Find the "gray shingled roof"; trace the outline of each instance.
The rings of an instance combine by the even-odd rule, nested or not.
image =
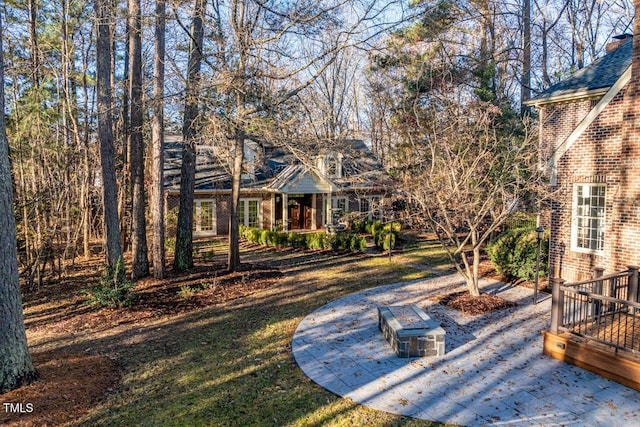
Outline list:
[[[558,98],[566,98],[572,95],[579,96],[587,95],[591,92],[607,89],[614,85],[619,78],[631,64],[631,57],[632,43],[630,39],[614,50],[586,67],[579,70],[567,79],[556,84],[539,94],[527,102],[527,104],[534,105],[553,101]]]
[[[340,151],[343,156],[343,177],[330,180],[341,189],[360,188],[383,185],[388,176],[381,165],[366,145],[361,140],[346,140],[335,144],[331,149]],[[313,157],[325,151],[326,147],[314,153],[308,153],[308,166],[303,165],[294,155],[283,148],[271,146],[263,143],[262,161],[256,167],[254,180],[242,182],[242,188],[246,189],[267,190],[273,190],[273,185],[282,185],[283,180],[292,179],[289,175],[293,170],[297,173],[308,170],[313,164]],[[212,147],[204,141],[197,144],[195,189],[200,191],[215,190],[231,190],[231,180],[226,168],[219,164]],[[171,137],[165,139],[165,189],[172,191],[178,191],[180,186],[180,172],[182,152],[181,137]]]

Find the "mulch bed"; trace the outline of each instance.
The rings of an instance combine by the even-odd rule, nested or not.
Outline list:
[[[516,307],[516,303],[492,294],[482,294],[479,296],[471,296],[468,291],[461,291],[441,296],[435,297],[434,301],[448,308],[457,310],[463,313],[473,315],[478,315],[500,310]]]
[[[86,299],[75,298],[75,311],[53,323],[45,321],[31,322],[30,328],[33,330],[44,329],[56,334],[84,331],[101,330],[124,324],[137,323],[147,320],[184,313],[237,299],[268,288],[278,283],[283,275],[279,270],[256,264],[243,264],[240,271],[229,273],[224,268],[196,267],[185,273],[170,272],[164,281],[147,278],[139,280],[134,288],[135,298],[131,306],[123,308],[103,308],[83,305]],[[76,284],[75,294],[78,288],[87,288],[86,284]],[[37,298],[43,298],[43,291],[40,291]],[[51,288],[51,292],[56,292],[56,288]]]
[[[56,352],[45,352],[32,355],[33,363],[39,373],[40,379],[32,384],[4,394],[0,395],[0,426],[51,426],[69,425],[75,422],[113,390],[120,378],[120,371],[117,362],[105,356],[82,353]],[[9,408],[6,404],[13,404],[13,413]]]

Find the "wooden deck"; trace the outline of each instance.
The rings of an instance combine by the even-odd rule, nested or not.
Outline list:
[[[601,316],[596,320],[576,324],[571,327],[572,331],[586,337],[590,337],[604,342],[615,343],[631,352],[636,352],[640,353],[640,314],[631,315],[631,314],[620,312]]]
[[[543,353],[547,355],[590,371],[634,389],[640,391],[640,354],[622,350],[617,351],[613,348],[597,341],[567,333],[554,334],[548,331],[543,331]]]
[[[603,276],[603,269],[595,269],[592,279],[566,284],[562,278],[553,278],[553,296],[550,331],[543,331],[543,353],[552,357],[575,365],[640,391],[640,301],[638,297],[638,288],[640,280],[640,268],[631,265],[626,270]]]

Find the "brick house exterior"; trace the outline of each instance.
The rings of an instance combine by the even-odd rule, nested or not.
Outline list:
[[[302,161],[282,147],[272,146],[263,141],[246,140],[245,161],[240,197],[240,224],[264,229],[289,231],[296,230],[320,230],[335,222],[337,218],[356,211],[360,215],[376,218],[380,215],[379,204],[387,193],[387,174],[363,142],[358,140],[340,141],[310,154]],[[231,177],[225,167],[221,165],[211,144],[201,140],[197,145],[194,209],[194,238],[228,234],[231,197]],[[165,204],[168,221],[177,215],[179,200],[181,155],[182,142],[180,136],[166,136],[165,141]]]
[[[606,274],[626,269],[630,265],[640,265],[640,40],[624,35],[611,44],[606,55],[559,84],[550,88],[527,103],[539,110],[541,156],[549,174],[551,188],[550,209],[541,217],[542,225],[550,229],[549,270],[551,278],[561,278],[571,282],[592,278],[595,268],[602,268]],[[636,19],[634,27],[636,34],[640,34],[638,26],[640,20]]]

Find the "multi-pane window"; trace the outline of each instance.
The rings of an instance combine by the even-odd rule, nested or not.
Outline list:
[[[344,214],[348,212],[348,202],[346,197],[331,197],[330,202],[330,208],[328,214],[328,219],[327,223],[332,224],[338,224],[341,220]],[[327,206],[329,200],[327,198]]]
[[[331,201],[331,207],[333,211],[337,211],[343,214],[347,212],[347,198],[343,197],[333,197]]]
[[[369,196],[360,198],[360,212],[364,215],[371,219],[381,220],[380,201],[380,196]]]
[[[261,223],[260,219],[261,215],[260,208],[260,200],[256,199],[241,199],[238,207],[238,211],[239,223],[246,226],[251,227],[261,228]]]
[[[248,225],[251,227],[259,227],[259,202],[256,200],[247,200],[248,208],[247,207],[248,214]]]
[[[200,204],[200,225],[201,231],[213,231],[213,221],[214,217],[213,206],[213,201],[202,201]]]
[[[337,177],[338,175],[338,164],[336,159],[332,157],[331,157],[327,159],[326,164],[326,175],[329,177]]]
[[[605,215],[605,202],[606,186],[601,184],[578,184],[574,185],[573,204],[572,233],[572,250],[582,252],[602,252],[604,248]]]
[[[364,197],[360,199],[360,213],[365,214],[368,216],[370,215],[370,206],[369,199]]]
[[[194,211],[193,232],[197,234],[216,234],[215,209],[215,201],[211,200],[196,200],[194,203]]]

